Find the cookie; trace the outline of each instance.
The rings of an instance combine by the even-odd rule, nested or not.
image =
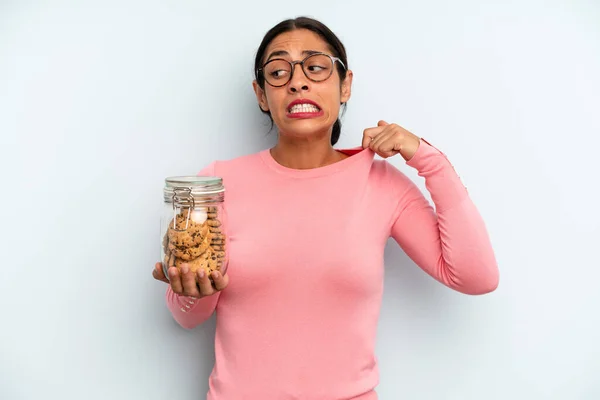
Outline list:
[[[201,255],[207,250],[211,243],[212,235],[208,232],[200,244],[196,246],[186,247],[181,247],[177,246],[173,243],[169,243],[168,250],[172,252],[176,257],[181,259],[185,261],[193,260]]]
[[[175,260],[176,260],[173,254],[169,253],[165,254],[164,263],[167,269],[175,266]]]
[[[189,219],[188,224],[188,229],[182,231],[169,228],[168,233],[169,242],[175,246],[180,247],[191,247],[200,245],[209,231],[209,227],[206,222],[206,221],[202,224],[197,224]]]
[[[219,227],[221,226],[221,222],[219,220],[215,219],[208,219],[207,222],[210,227]]]
[[[193,220],[189,218],[190,213],[190,209],[183,209],[177,214],[176,214],[174,218],[170,221],[169,228],[170,229],[181,231],[188,229],[192,226],[196,224]]]
[[[215,271],[220,269],[218,265],[217,266],[218,260],[215,254],[213,253],[208,260],[208,267],[210,271],[210,272]]]
[[[167,233],[166,232],[163,238],[163,243],[162,241],[163,249],[164,253],[167,253],[168,249],[168,246],[169,242]]]
[[[175,261],[175,265],[179,270],[182,264],[187,264],[191,271],[195,274],[200,268],[204,269],[206,273],[210,273],[208,266],[208,262],[212,254],[210,247],[202,255],[192,260],[187,261],[183,260],[177,258]]]
[[[219,243],[219,244],[224,242],[225,236],[221,233],[217,233],[213,232],[213,237],[212,242],[216,244]]]

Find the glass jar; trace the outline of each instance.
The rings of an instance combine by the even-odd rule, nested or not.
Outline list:
[[[229,259],[227,250],[228,240],[226,233],[226,213],[224,205],[224,186],[221,178],[217,177],[191,176],[166,177],[163,191],[164,195],[164,203],[161,218],[161,257],[164,273],[168,280],[167,268],[174,267],[179,269],[185,262],[194,273],[203,268],[210,278],[210,272],[217,270],[224,274],[227,268]]]

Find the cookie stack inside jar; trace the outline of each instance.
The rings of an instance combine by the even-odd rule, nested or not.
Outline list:
[[[221,178],[217,177],[191,176],[180,176],[165,178],[163,214],[161,218],[161,236],[162,240],[161,253],[164,273],[168,278],[168,268],[175,267],[180,271],[182,264],[187,264],[190,270],[195,273],[201,268],[210,276],[211,272],[216,270],[224,274],[228,264],[224,199],[225,189]]]

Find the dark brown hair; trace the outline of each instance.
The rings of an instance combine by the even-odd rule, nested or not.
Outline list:
[[[317,34],[327,43],[332,55],[341,59],[346,68],[336,62],[336,64],[341,83],[346,77],[346,73],[348,66],[346,51],[344,46],[337,36],[326,26],[322,23],[314,19],[307,17],[297,17],[299,18],[285,20],[279,23],[268,31],[265,35],[257,51],[255,59],[254,71],[257,83],[264,91],[265,83],[264,76],[258,69],[262,67],[265,50],[271,42],[280,34],[299,29],[304,29],[309,30]],[[335,145],[339,139],[341,132],[341,123],[339,117],[334,124],[331,139],[331,144]],[[260,110],[268,115],[273,127],[273,120],[269,111]],[[345,111],[346,104],[344,102],[343,106]]]

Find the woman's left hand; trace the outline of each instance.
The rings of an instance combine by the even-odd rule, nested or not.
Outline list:
[[[413,157],[417,150],[420,144],[420,138],[400,126],[396,124],[389,124],[384,121],[379,121],[377,127],[368,128],[364,130],[362,144],[363,148],[369,148],[382,157],[387,158],[399,153],[407,161]]]

